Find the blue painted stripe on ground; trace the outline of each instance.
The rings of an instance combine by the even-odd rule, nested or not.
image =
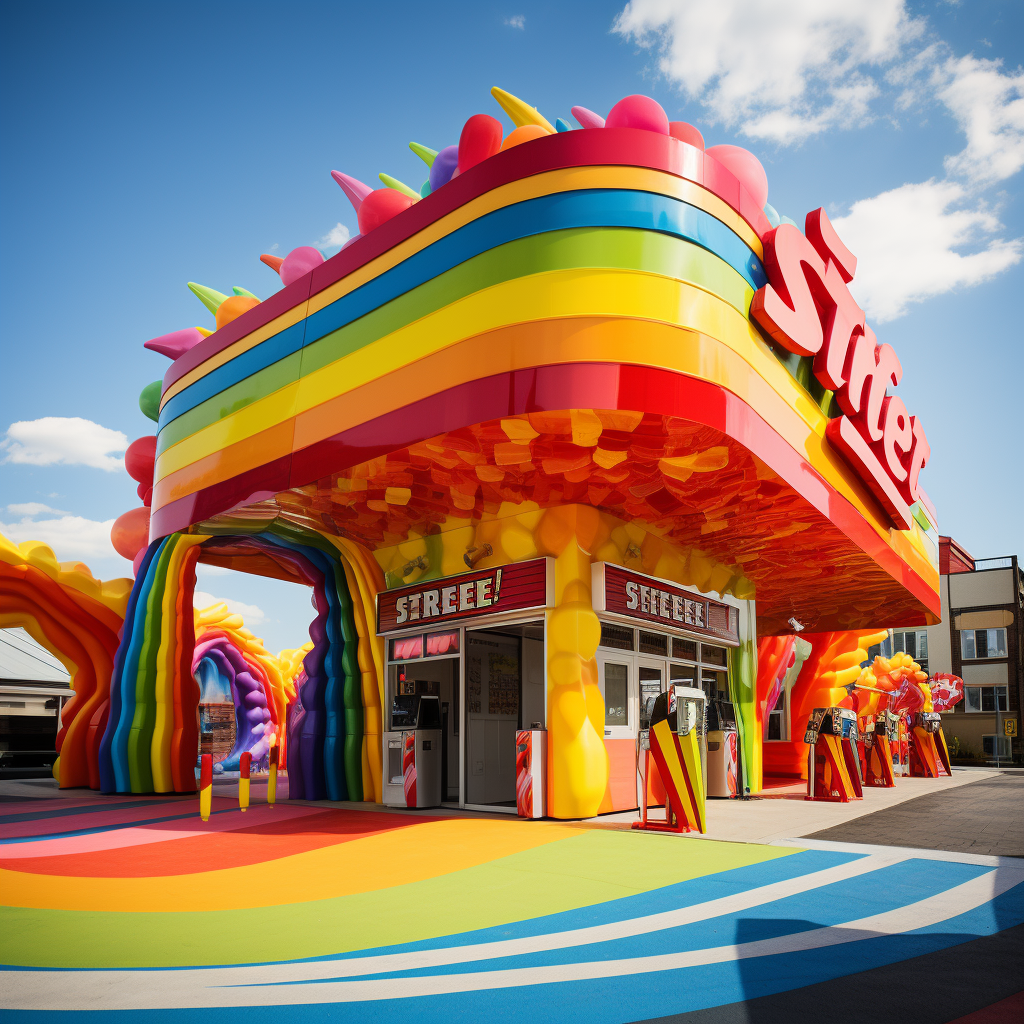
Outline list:
[[[402,1019],[414,1019],[420,1024],[450,1024],[456,1020],[524,1019],[551,1021],[576,1021],[584,1006],[588,1024],[620,1024],[730,1004],[797,989],[922,956],[975,940],[1024,923],[1024,885],[1019,885],[989,903],[934,926],[892,936],[866,939],[802,953],[774,955],[639,976],[507,988],[480,992],[355,1003],[292,1004],[288,1006],[142,1011],[77,1011],[76,1024],[180,1024],[185,1020],[199,1024],[278,1024],[283,1019],[318,1024],[344,1019],[347,1024],[381,1024]],[[53,1011],[5,1011],[5,1024],[62,1024],[67,1014]],[[926,988],[928,979],[914,974],[906,982]]]
[[[729,264],[756,290],[767,281],[761,262],[744,241],[723,223],[699,208],[668,196],[627,190],[580,190],[524,201],[486,215],[453,232],[305,319],[213,370],[167,401],[159,416],[158,433],[174,419],[241,380],[350,323],[481,253],[518,239],[563,229],[595,227],[629,227],[655,231],[693,242]]]
[[[360,957],[448,948],[549,934],[623,921],[690,906],[737,894],[775,882],[784,881],[860,859],[866,855],[815,850],[798,852],[771,860],[698,877],[640,893],[557,913],[419,941],[365,949],[342,954],[305,958],[301,961],[274,961],[279,962],[308,962],[355,959]],[[671,842],[703,842],[699,840],[681,840],[673,838]]]
[[[104,803],[90,804],[85,804],[80,807],[0,815],[0,824],[10,824],[35,820],[40,820],[113,810],[170,803],[175,802],[165,799],[145,800],[122,803],[110,801]]]
[[[358,976],[364,980],[391,978],[440,976],[630,958],[705,949],[736,943],[766,940],[818,927],[837,925],[899,908],[944,891],[992,870],[987,867],[955,863],[909,861],[883,867],[870,873],[741,911],[694,923],[638,935],[559,949],[463,963]]]

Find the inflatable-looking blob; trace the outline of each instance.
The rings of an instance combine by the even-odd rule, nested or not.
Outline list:
[[[194,792],[197,737],[193,595],[198,561],[301,583],[313,592],[313,620],[291,711],[284,714],[237,644],[211,644],[199,653],[234,677],[247,705],[236,754],[285,749],[292,797],[382,800],[382,731],[395,641],[443,630],[464,638],[474,615],[516,624],[527,611],[543,632],[538,715],[546,729],[547,812],[568,819],[637,806],[638,666],[646,631],[660,632],[666,686],[670,660],[735,706],[742,795],[761,791],[763,769],[800,774],[807,761],[796,740],[764,743],[765,725],[785,691],[791,725],[815,706],[872,706],[860,669],[869,632],[889,623],[934,624],[939,614],[937,516],[920,483],[931,450],[921,422],[885,384],[903,372],[892,349],[874,334],[848,288],[858,264],[819,205],[798,224],[770,205],[768,176],[756,155],[674,120],[650,97],[627,96],[600,114],[580,105],[553,121],[519,97],[495,87],[490,113],[466,107],[458,132],[409,144],[426,177],[417,188],[382,169],[371,186],[343,170],[324,168],[325,203],[341,204],[354,235],[328,259],[310,244],[260,257],[262,278],[279,289],[263,300],[245,287],[189,282],[205,325],[155,323],[147,349],[170,362],[158,387],[146,381],[138,402],[149,423],[125,459],[140,501],[116,520],[111,540],[135,568],[131,595],[105,641],[109,666],[95,669],[106,716],[68,729],[94,731],[75,779],[111,793]],[[614,627],[631,630],[625,704],[608,702],[607,656]],[[500,571],[507,605],[517,578],[534,580],[537,592],[509,612],[485,604]],[[400,594],[433,622],[377,620]]]

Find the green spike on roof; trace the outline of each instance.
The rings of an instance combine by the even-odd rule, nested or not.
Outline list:
[[[409,142],[409,148],[426,163],[428,167],[431,167],[437,155],[437,151],[416,142]]]
[[[235,296],[242,296],[256,299],[260,301],[258,297],[246,289],[238,286],[233,286],[233,292]]]
[[[392,188],[412,198],[417,200],[421,198],[420,193],[414,190],[409,186],[397,179],[384,173],[380,173],[379,178],[385,186]]]
[[[208,309],[212,313],[215,315],[220,305],[229,297],[215,290],[193,282],[188,282],[188,287],[200,300]]]

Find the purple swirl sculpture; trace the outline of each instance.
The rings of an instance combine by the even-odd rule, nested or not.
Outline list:
[[[203,691],[215,683],[212,674],[216,674],[222,690],[230,690],[235,708],[235,742],[228,756],[214,766],[214,772],[239,771],[241,754],[248,751],[255,765],[269,754],[272,717],[268,704],[264,679],[251,663],[247,661],[225,632],[215,630],[204,634],[197,642],[193,659],[193,674],[197,676]]]

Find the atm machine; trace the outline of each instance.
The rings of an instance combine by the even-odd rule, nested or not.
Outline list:
[[[738,734],[733,703],[712,698],[708,703],[707,718],[707,797],[737,798],[740,794],[738,744]]]
[[[815,708],[808,721],[804,742],[808,744],[808,784],[807,799],[843,802],[862,798],[862,784],[857,746],[859,737],[856,712],[851,709],[839,707]]]
[[[664,820],[648,820],[647,787],[643,788],[640,821],[633,823],[632,828],[664,832],[706,831],[705,805],[706,783],[705,715],[706,697],[702,690],[691,687],[673,686],[653,700],[647,736],[649,747],[644,753],[645,776],[649,774],[651,759],[655,762],[664,785],[666,816]]]
[[[934,778],[951,775],[948,750],[941,728],[941,715],[935,712],[916,712],[909,740],[909,770],[912,777]]]
[[[392,807],[419,808],[440,806],[442,798],[442,735],[439,697],[419,694],[399,694],[394,696],[390,711],[389,731],[384,734],[384,775],[382,789],[383,804]]]

